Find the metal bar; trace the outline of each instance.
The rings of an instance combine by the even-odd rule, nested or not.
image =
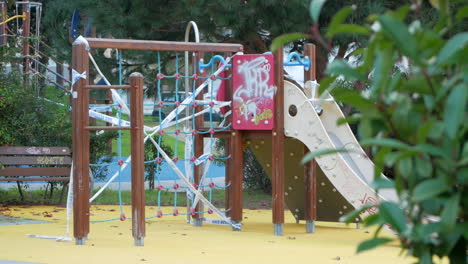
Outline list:
[[[132,128],[128,126],[117,126],[113,127],[107,126],[87,126],[83,128],[85,129],[84,130],[90,131],[101,130],[107,131],[112,130],[131,130]]]
[[[285,179],[284,174],[285,170],[284,157],[285,142],[284,129],[284,88],[283,65],[283,48],[281,47],[274,53],[275,63],[275,82],[277,87],[277,91],[275,97],[275,126],[272,133],[272,204],[273,214],[274,234],[278,236],[282,236],[283,232],[285,201],[284,193],[285,191]]]
[[[30,57],[30,59],[46,69],[48,71],[58,77],[62,80],[66,81],[67,83],[71,84],[71,81],[67,79],[63,76],[55,72],[50,69],[45,65],[39,61],[35,59],[32,57]],[[56,65],[58,65],[57,63]]]
[[[132,232],[136,246],[144,246],[145,228],[145,197],[144,184],[145,180],[144,171],[144,139],[143,130],[144,126],[143,115],[143,91],[144,79],[142,74],[138,73],[132,73],[129,78],[130,85],[132,88],[130,91],[130,107],[131,113],[130,120],[132,129],[131,134],[132,141],[131,144],[131,154],[132,158],[131,163],[131,184],[132,206]]]
[[[69,176],[70,174],[70,168],[4,168],[0,170],[0,176]]]
[[[84,130],[84,122],[85,116],[88,116],[88,109],[83,107],[83,100],[87,99],[85,95],[85,91],[83,88],[87,85],[87,80],[83,79],[79,79],[74,85],[73,90],[77,93],[72,98],[72,113],[73,119],[72,127],[73,149],[73,173],[74,181],[73,188],[74,196],[73,203],[74,235],[77,245],[84,245],[89,231],[89,168],[84,166],[86,162],[83,161],[85,157],[84,152],[89,149],[89,143],[84,141],[83,134],[88,132]],[[78,43],[74,42],[72,48],[72,68],[81,73],[85,71],[89,73],[89,60],[87,54],[85,43]],[[88,144],[88,149],[83,145]]]
[[[306,228],[306,232],[311,233],[314,231],[314,226],[317,219],[317,194],[316,190],[317,172],[317,165],[315,159],[307,163],[305,167],[305,212]],[[311,67],[307,70],[304,71],[304,82],[311,80],[316,80],[316,65],[315,61],[316,55],[316,49],[315,45],[311,44],[306,44],[304,48],[304,57],[308,57],[311,63]],[[310,152],[304,145],[304,153]]]
[[[71,153],[69,148],[67,147],[0,147],[0,155],[70,155]]]
[[[132,87],[129,85],[88,85],[84,87],[84,89],[95,90],[99,90],[122,89],[129,89]]]
[[[199,51],[202,52],[238,52],[243,51],[243,47],[241,44],[221,43],[203,43],[185,42],[163,41],[138,40],[120,39],[109,39],[87,38],[90,48],[113,48],[123,50],[121,49],[142,50],[165,51],[173,51],[180,52],[184,51],[195,52]]]
[[[29,47],[30,25],[30,9],[28,5],[23,5],[22,10],[24,16],[25,14],[25,16],[22,27],[23,31],[22,33],[23,37],[23,48],[22,55],[24,56],[23,73],[23,84],[26,89],[30,88],[29,87],[29,63],[30,57],[29,59],[30,50],[29,52],[30,47]],[[26,3],[30,1],[24,1]]]

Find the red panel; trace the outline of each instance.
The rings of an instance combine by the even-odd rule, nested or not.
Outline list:
[[[276,87],[274,81],[274,66],[273,68],[274,59],[272,54],[250,54],[246,55],[238,55],[234,57],[233,63],[233,89],[234,93],[232,102],[233,106],[233,128],[240,130],[272,130],[274,126],[274,96],[276,91]]]

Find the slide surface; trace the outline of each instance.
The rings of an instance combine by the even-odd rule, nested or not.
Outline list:
[[[336,153],[316,158],[317,163],[320,167],[328,179],[342,196],[355,208],[359,208],[363,205],[369,203],[375,204],[382,200],[387,200],[396,201],[397,196],[393,191],[379,192],[378,194],[368,185],[372,182],[374,171],[374,166],[360,146],[348,125],[337,126],[336,121],[343,115],[338,105],[334,102],[322,102],[323,112],[321,116],[317,114],[312,103],[308,99],[300,88],[289,82],[285,81],[285,132],[286,136],[295,138],[302,142],[311,151],[317,151],[326,149],[341,148],[343,147],[354,150],[350,153]],[[375,209],[371,208],[362,214],[369,215],[374,213]]]

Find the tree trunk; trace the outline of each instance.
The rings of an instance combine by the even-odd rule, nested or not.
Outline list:
[[[19,192],[22,203],[24,200],[24,194],[23,194],[21,185],[19,181],[15,182],[17,183],[18,192]]]

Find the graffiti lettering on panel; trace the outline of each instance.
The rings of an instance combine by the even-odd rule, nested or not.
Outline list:
[[[274,114],[274,97],[276,90],[274,79],[273,55],[269,54],[250,54],[246,55],[239,55],[234,58],[233,65],[233,111],[233,125],[234,129],[245,130],[269,130],[273,129],[274,121],[273,112]]]

